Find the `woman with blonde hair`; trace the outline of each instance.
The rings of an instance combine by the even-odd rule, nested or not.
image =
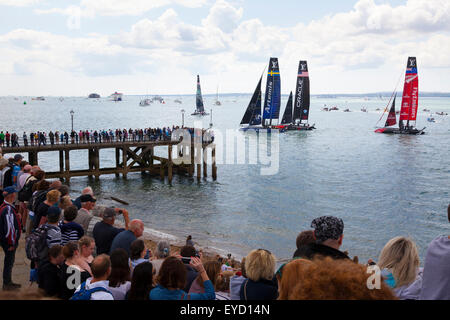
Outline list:
[[[420,262],[417,248],[415,244],[411,239],[403,237],[396,237],[390,240],[389,240],[380,253],[378,265],[382,271],[382,275],[385,281],[394,291],[398,298],[415,300],[419,298],[422,280],[422,270],[419,266]]]
[[[274,276],[275,270],[275,256],[269,251],[265,249],[258,249],[250,252],[245,259],[245,267],[247,279],[242,283],[240,293],[240,300],[275,300],[278,296],[278,287],[276,279]]]
[[[92,237],[88,236],[84,235],[86,236],[81,237],[78,242],[80,250],[80,258],[82,259],[90,266],[92,262],[94,259],[93,255],[92,255],[95,248],[95,241]]]

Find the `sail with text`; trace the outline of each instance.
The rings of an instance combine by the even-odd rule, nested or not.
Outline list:
[[[196,111],[199,112],[204,112],[204,106],[201,92],[200,81],[199,75],[197,75],[197,84],[196,101]]]
[[[308,70],[307,61],[300,61],[299,64],[297,80],[295,97],[294,104],[293,121],[299,120],[300,122],[304,121],[307,123],[309,118],[310,98],[310,88],[309,75]]]
[[[416,121],[416,119],[418,108],[418,80],[417,63],[415,57],[409,57],[408,59],[403,92],[402,102],[399,121],[401,122],[406,120],[409,126],[409,121]]]
[[[266,87],[263,114],[263,125],[266,125],[266,120],[270,120],[268,125],[272,125],[272,119],[278,119],[279,115],[281,100],[280,75],[279,67],[278,62],[278,58],[271,57],[269,62],[269,66],[268,70]]]
[[[292,92],[291,90],[289,97],[284,113],[282,119],[281,124],[291,124],[293,119],[292,117],[293,107],[293,100],[292,102],[293,96]]]
[[[385,127],[392,126],[396,124],[397,123],[396,118],[395,107],[396,93],[395,95],[390,109],[385,125]]]
[[[261,93],[262,95],[261,89],[262,75],[255,90],[249,104],[243,117],[240,124],[259,125],[261,124]]]

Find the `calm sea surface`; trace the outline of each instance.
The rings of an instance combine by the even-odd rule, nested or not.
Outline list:
[[[450,100],[443,98],[420,98],[417,128],[427,127],[425,136],[382,135],[373,132],[381,113],[374,109],[386,107],[387,100],[338,97],[328,99],[312,98],[311,102],[310,122],[316,124],[317,130],[308,132],[288,132],[279,136],[279,153],[274,155],[279,159],[278,173],[271,175],[260,175],[261,166],[253,164],[223,164],[218,166],[218,179],[214,183],[210,177],[198,183],[195,178],[174,176],[173,185],[139,173],[129,174],[127,180],[113,176],[102,176],[99,182],[86,178],[73,178],[70,183],[73,198],[87,185],[93,186],[98,199],[115,196],[130,203],[129,210],[132,218],[141,218],[150,232],[158,230],[174,241],[183,240],[189,234],[202,246],[230,252],[240,257],[257,248],[268,248],[279,258],[290,258],[295,250],[295,238],[300,231],[309,229],[312,219],[322,215],[334,215],[342,218],[345,224],[343,249],[363,260],[377,258],[384,244],[394,236],[411,236],[416,242],[423,260],[428,243],[436,236],[450,233],[450,226],[446,217],[446,208],[450,200],[450,116],[444,117],[436,116],[436,123],[427,122],[428,113],[422,112],[423,108],[450,113]],[[49,97],[44,101],[32,101],[30,97],[0,97],[0,130],[21,133],[33,130],[70,130],[71,124],[69,110],[74,109],[74,129],[141,128],[181,124],[181,109],[185,109],[185,126],[193,125],[195,118],[189,114],[194,111],[195,96],[166,96],[166,104],[156,103],[147,107],[139,107],[140,96],[124,96],[124,101],[115,103],[106,98],[90,99],[79,97]],[[214,96],[204,96],[206,110],[213,109],[214,130],[224,132],[228,129],[237,129],[251,95],[221,96],[222,106],[213,106]],[[58,153],[40,153],[38,162],[45,171],[58,171]],[[87,151],[71,151],[71,169],[88,168]],[[114,166],[114,150],[102,150],[101,155],[101,166]],[[324,105],[340,107],[339,111],[327,112],[319,111]],[[208,127],[210,120],[209,116],[203,118],[203,126]],[[369,109],[368,113],[360,112],[362,105]],[[283,95],[282,112],[288,98]],[[182,104],[173,103],[175,98],[181,98]],[[120,205],[104,199],[105,204]],[[346,107],[354,112],[341,112]]]

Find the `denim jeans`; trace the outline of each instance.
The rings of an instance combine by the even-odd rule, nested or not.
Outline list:
[[[3,285],[11,284],[12,280],[12,271],[15,260],[15,257],[16,249],[15,249],[11,251],[8,250],[8,246],[2,244],[2,247],[5,254],[4,262],[3,275]]]

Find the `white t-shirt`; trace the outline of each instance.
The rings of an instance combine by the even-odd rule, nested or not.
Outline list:
[[[88,278],[86,281],[85,288],[89,290],[98,287],[102,287],[108,290],[109,292],[108,284],[108,280],[99,281],[92,284],[90,283],[92,279],[93,278]],[[92,293],[90,300],[114,300],[114,299],[113,295],[107,292],[101,291],[96,292]],[[81,285],[76,289],[75,293],[79,291],[81,287]]]
[[[129,291],[131,287],[131,283],[132,282],[128,281],[118,287],[110,287],[109,285],[109,281],[106,281],[107,285],[106,289],[111,292],[114,298],[114,300],[125,300],[125,297],[128,291]]]

